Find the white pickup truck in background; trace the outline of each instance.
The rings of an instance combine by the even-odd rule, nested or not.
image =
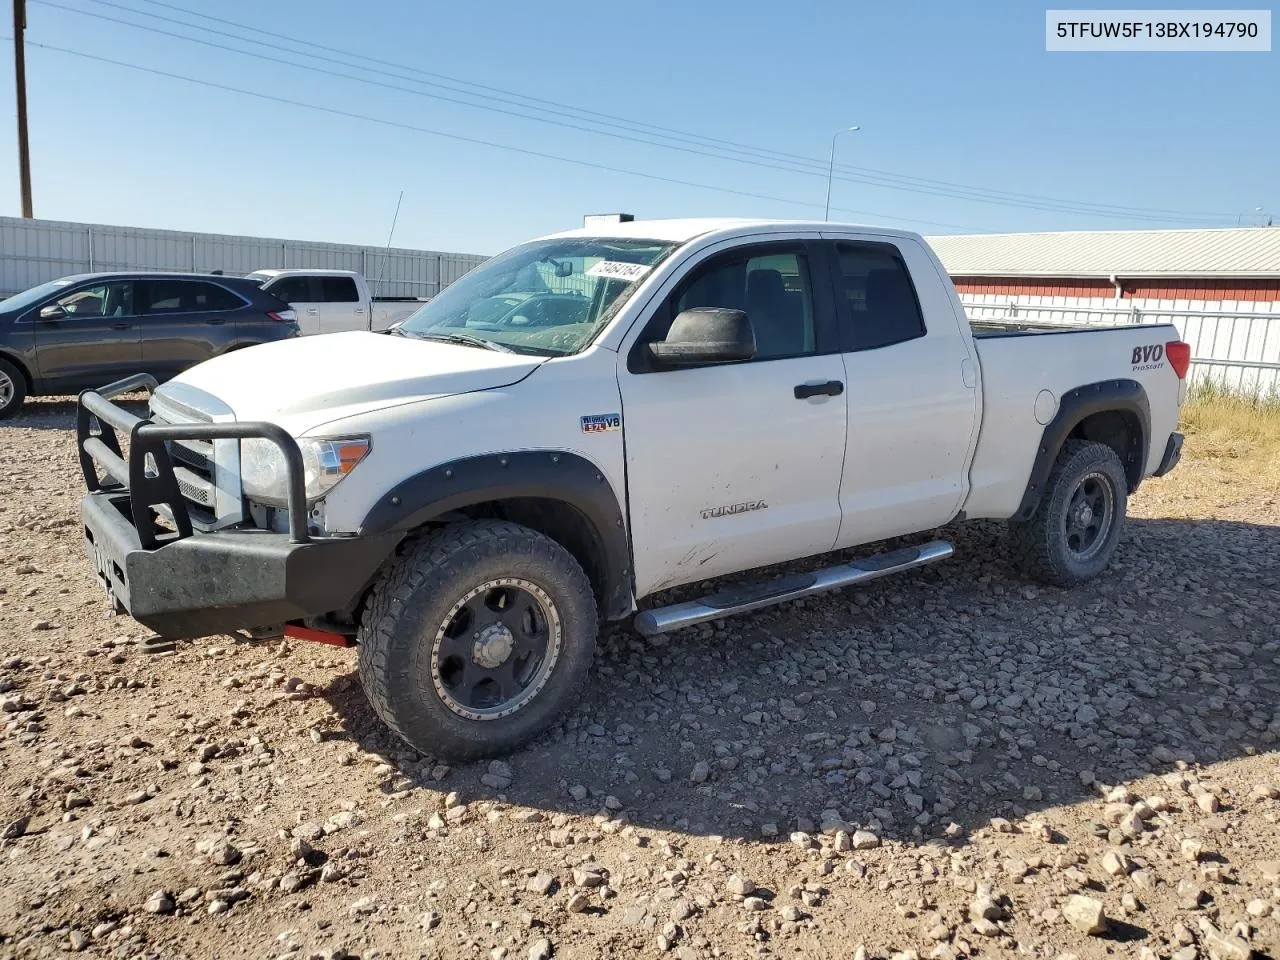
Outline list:
[[[263,269],[248,274],[248,278],[259,282],[263,290],[290,304],[296,312],[299,329],[303,335],[352,331],[384,332],[427,302],[427,298],[373,297],[369,284],[363,275],[355,271],[288,269]]]
[[[246,629],[359,647],[360,676],[376,712],[405,739],[431,756],[469,758],[507,751],[533,737],[573,702],[591,663],[600,622],[631,617],[640,633],[654,634],[913,569],[951,556],[953,548],[935,532],[956,520],[1006,519],[1025,573],[1064,588],[1102,574],[1121,536],[1129,494],[1178,463],[1182,437],[1175,431],[1191,353],[1171,325],[1008,331],[971,325],[942,264],[918,234],[833,223],[685,220],[599,225],[528,242],[478,266],[386,336],[355,333],[271,343],[204,362],[153,391],[149,417],[140,421],[110,398],[148,384],[136,377],[80,396],[79,457],[90,493],[82,504],[87,551],[115,606],[165,636],[194,636]],[[748,571],[900,538],[899,545],[831,558],[782,577]],[[660,591],[731,574],[734,580],[694,600],[660,603]]]

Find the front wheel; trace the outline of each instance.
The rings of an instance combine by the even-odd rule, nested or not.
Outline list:
[[[1122,465],[1115,451],[1104,443],[1069,439],[1064,445],[1049,476],[1041,502],[1029,520],[1009,524],[1019,565],[1032,577],[1055,586],[1071,587],[1092,579],[1107,567],[1116,549],[1125,518],[1127,501],[1127,482]]]
[[[0,418],[6,417],[17,412],[22,405],[26,395],[25,380],[21,372],[12,363],[0,357]]]
[[[592,661],[598,625],[595,600],[589,580],[573,556],[551,538],[512,522],[485,520],[448,526],[423,537],[401,555],[375,588],[359,629],[359,670],[362,684],[375,711],[397,734],[423,753],[454,760],[467,760],[509,752],[540,733],[574,702]]]

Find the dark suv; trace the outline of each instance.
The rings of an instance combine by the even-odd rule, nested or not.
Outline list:
[[[17,410],[27,395],[70,394],[142,372],[163,381],[200,362],[227,351],[299,335],[296,316],[288,304],[261,290],[254,280],[216,275],[141,273],[102,273],[71,276],[44,283],[0,302],[0,418]]]

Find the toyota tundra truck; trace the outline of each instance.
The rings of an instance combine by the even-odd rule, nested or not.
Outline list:
[[[137,377],[79,396],[78,428],[86,551],[114,606],[166,638],[245,631],[357,646],[361,681],[376,712],[406,742],[433,756],[466,760],[513,750],[576,702],[603,622],[632,618],[640,634],[657,634],[917,568],[950,557],[954,548],[935,533],[955,520],[1005,519],[1027,575],[1066,588],[1102,574],[1120,539],[1129,494],[1177,465],[1183,437],[1175,431],[1191,353],[1171,325],[1041,330],[972,326],[938,258],[917,234],[827,223],[678,220],[623,223],[561,233],[520,245],[472,270],[390,333],[352,332],[266,344],[206,361],[162,385]],[[664,590],[731,576],[696,599],[660,603]],[[112,400],[147,387],[150,406],[140,416]],[[750,571],[835,552],[782,577]],[[892,540],[892,550],[853,549]]]

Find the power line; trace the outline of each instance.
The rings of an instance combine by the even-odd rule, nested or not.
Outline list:
[[[367,115],[206,80],[93,54],[29,40],[28,46],[141,72],[268,101],[404,130],[507,151],[537,158],[549,160],[676,185],[704,189],[747,198],[807,207],[820,206],[813,202],[762,194],[665,176],[648,172],[616,167],[584,159],[559,155]],[[963,230],[974,230],[970,226],[846,208],[833,208],[840,212],[875,218],[933,225]]]
[[[709,143],[726,145],[715,153],[697,146],[653,142],[652,135],[670,140],[682,137],[687,145],[689,136],[678,131],[640,135],[634,131],[618,133],[586,127],[578,123],[551,119],[501,107],[414,89],[288,60],[285,65],[299,69],[543,123],[547,123],[595,135],[605,136],[717,159],[742,163],[785,172],[813,176],[825,176],[824,164],[801,156],[699,137]],[[858,184],[965,201],[1097,217],[1124,218],[1154,222],[1186,222],[1206,218],[1215,223],[1217,218],[1203,215],[1050,199],[1020,199],[1033,196],[975,188],[878,171],[837,178]],[[354,58],[359,55],[323,45],[263,31],[257,28],[153,0],[146,2],[273,37],[269,43],[141,10],[107,0],[89,0],[139,16],[174,23],[185,28],[218,35],[241,42],[266,47],[278,54],[281,39],[296,46],[314,46]],[[222,50],[279,64],[278,57],[267,58],[246,50],[58,3],[53,0],[33,0],[51,7]],[[313,58],[366,72],[374,72],[413,83],[445,89],[474,99],[493,100],[523,109],[545,109],[403,76],[363,64],[355,65],[309,53]],[[506,95],[616,120],[605,125],[617,127],[633,122],[501,90]],[[740,153],[747,151],[786,159],[778,160],[726,155],[724,148]],[[401,69],[436,77],[445,76],[402,66]],[[561,110],[552,110],[562,116],[574,116]],[[587,118],[585,122],[598,124],[602,121]],[[841,169],[866,170],[870,168],[848,168],[842,164]],[[453,83],[470,83],[445,77]],[[648,124],[637,125],[663,130]],[[500,90],[482,85],[482,89]]]
[[[800,162],[822,168],[820,159],[735,142],[621,117],[426,70],[415,66],[383,61],[385,65],[418,75],[445,81],[456,86],[444,88],[475,95],[458,89],[458,85],[565,111],[572,111],[564,116],[580,115],[615,122],[607,125],[646,128],[654,135],[728,148],[777,159]],[[972,185],[937,179],[909,176],[895,172],[847,164],[836,164],[837,170],[885,177],[899,182],[952,188],[997,196],[1063,204],[1095,209],[1101,214],[1111,211],[1118,213],[1165,213],[1180,218],[1221,220],[1226,214],[1194,212],[1073,200]],[[151,5],[270,37],[276,43],[282,40],[297,46],[310,47],[358,60],[368,59],[363,55],[310,40],[305,40],[251,26],[242,22],[214,16],[161,0],[140,0]],[[91,0],[146,15],[157,16],[105,0]],[[164,18],[197,29],[197,25]],[[399,76],[384,70],[377,70],[389,76]]]

